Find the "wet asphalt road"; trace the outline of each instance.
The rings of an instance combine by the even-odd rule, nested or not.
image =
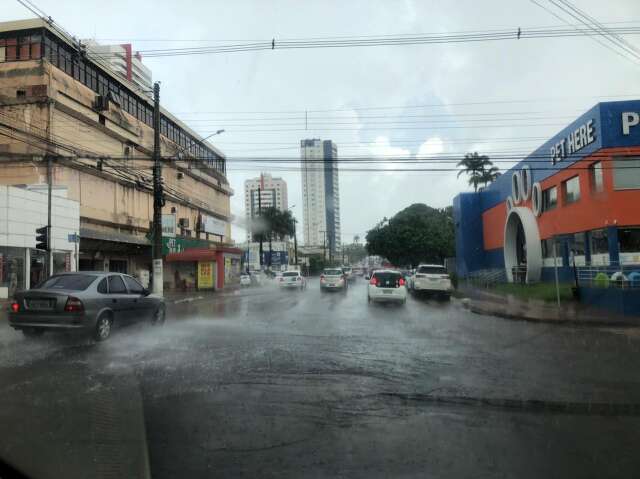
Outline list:
[[[405,307],[366,305],[366,284],[360,280],[346,293],[320,293],[314,280],[305,292],[279,291],[270,284],[179,306],[161,329],[138,325],[117,330],[108,342],[98,345],[74,336],[51,336],[29,342],[3,324],[0,328],[0,456],[21,465],[38,460],[26,468],[36,477],[129,477],[148,475],[158,478],[204,477],[635,477],[640,469],[637,445],[640,440],[640,332],[629,329],[560,326],[510,321],[471,314],[456,300],[449,303],[410,298]]]

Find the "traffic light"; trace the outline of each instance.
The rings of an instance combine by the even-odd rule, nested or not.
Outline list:
[[[49,251],[49,226],[43,226],[43,227],[36,229],[36,249],[44,250]]]

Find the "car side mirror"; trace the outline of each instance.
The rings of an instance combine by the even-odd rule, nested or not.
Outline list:
[[[150,290],[146,288],[143,288],[142,293],[143,296],[149,296],[150,294]]]

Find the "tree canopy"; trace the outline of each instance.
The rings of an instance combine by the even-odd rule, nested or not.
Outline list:
[[[398,213],[390,219],[384,219],[371,230],[367,232],[366,239],[367,243],[366,247],[369,254],[385,257],[393,264],[397,266],[410,266],[415,267],[422,262],[444,263],[444,258],[454,256],[454,227],[451,207],[440,209],[430,207],[424,204],[413,204]]]
[[[458,162],[457,167],[461,167],[462,169],[458,171],[458,177],[463,174],[469,175],[468,184],[474,187],[474,191],[478,191],[478,185],[482,184],[486,185],[496,179],[500,174],[498,168],[493,165],[488,156],[484,155],[480,155],[476,152],[465,154],[465,158]]]

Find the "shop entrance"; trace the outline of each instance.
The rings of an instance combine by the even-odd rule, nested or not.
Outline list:
[[[510,282],[525,283],[539,281],[541,272],[542,256],[540,237],[536,218],[530,209],[522,207],[514,207],[507,215],[504,237],[504,259],[507,278]]]

